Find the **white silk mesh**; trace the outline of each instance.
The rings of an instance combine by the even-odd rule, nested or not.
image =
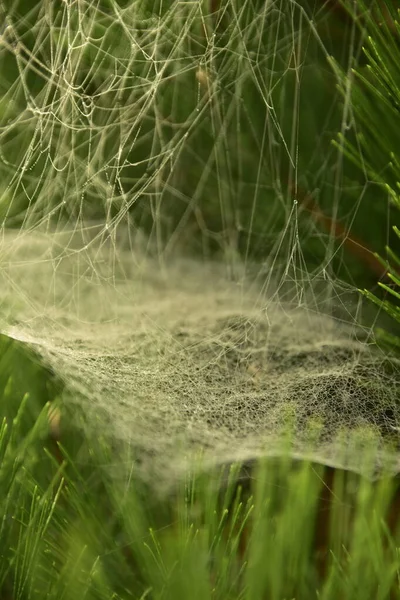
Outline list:
[[[395,364],[368,342],[369,332],[357,327],[357,309],[343,304],[341,283],[333,281],[330,264],[335,252],[334,240],[311,224],[307,237],[319,237],[327,246],[319,273],[305,273],[299,234],[297,201],[287,200],[276,181],[282,154],[291,166],[293,180],[302,176],[298,163],[299,108],[301,63],[304,35],[324,51],[313,23],[296,3],[263,2],[251,8],[251,23],[245,15],[248,3],[228,3],[230,12],[218,23],[225,29],[224,46],[218,45],[215,18],[203,10],[206,3],[172,1],[156,11],[143,2],[101,4],[64,0],[56,11],[49,2],[39,2],[24,16],[10,9],[2,32],[0,52],[4,73],[10,73],[9,88],[2,91],[0,106],[0,312],[2,332],[33,346],[65,385],[64,403],[84,413],[87,427],[95,427],[129,444],[142,476],[161,484],[179,476],[200,451],[208,465],[283,453],[290,441],[292,455],[361,471],[367,449],[374,445],[379,464],[387,457],[393,470],[398,471],[398,377]],[[242,232],[240,217],[231,206],[231,198],[238,193],[247,211],[261,189],[272,209],[262,213],[270,227],[271,253],[262,265],[252,265],[245,255],[240,259],[234,233]],[[194,225],[204,233],[204,258],[190,258],[187,249]],[[287,78],[293,104],[289,113],[283,112],[272,89]],[[220,209],[224,236],[209,231],[207,221],[213,196]],[[248,103],[257,101],[269,119],[255,123]],[[214,262],[206,250],[210,238],[221,242],[222,251]],[[260,157],[256,171],[251,157],[241,150],[241,139]],[[283,230],[276,232],[276,217],[279,211],[285,216]],[[169,229],[171,212],[180,207],[181,217]],[[288,137],[284,126],[288,118],[293,129]],[[144,206],[142,223],[135,211]],[[248,236],[258,223],[251,218]],[[235,168],[241,181],[232,180]]]

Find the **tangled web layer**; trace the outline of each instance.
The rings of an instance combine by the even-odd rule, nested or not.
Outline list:
[[[301,307],[286,306],[278,294],[267,298],[258,285],[241,276],[239,255],[250,259],[252,243],[275,266],[278,252],[286,275],[299,267],[306,273],[293,198],[287,198],[281,187],[308,174],[310,190],[325,186],[332,156],[323,150],[325,134],[337,129],[324,124],[328,110],[317,120],[313,104],[304,103],[317,83],[331,101],[331,82],[313,62],[327,56],[313,21],[299,2],[156,2],[11,2],[7,7],[0,1],[4,24],[0,32],[0,59],[5,76],[0,91],[0,316],[2,332],[33,345],[68,387],[67,402],[116,439],[131,442],[142,474],[160,485],[181,473],[201,449],[207,464],[279,454],[290,435],[292,454],[361,471],[366,441],[378,447],[380,457],[389,456],[385,439],[396,449],[397,428],[400,424],[395,368],[389,372],[383,355],[358,339],[358,332],[334,319]],[[204,256],[225,254],[226,264],[172,258],[178,247],[186,249],[192,236]],[[321,272],[327,273],[335,250],[331,240],[307,229],[307,235],[321,247]],[[165,262],[153,258],[131,237],[144,230]],[[390,453],[392,469],[399,470],[398,452]],[[301,89],[305,75],[314,86]],[[347,108],[343,115],[343,130],[348,128]],[[236,281],[225,275],[228,262]],[[335,195],[340,184],[333,168]]]
[[[354,452],[355,445],[373,441],[381,456],[386,452],[383,442],[388,437],[395,441],[400,412],[397,400],[398,379],[386,371],[383,355],[356,338],[355,331],[331,318],[264,299],[255,285],[245,280],[241,284],[227,280],[221,265],[179,259],[164,267],[138,251],[120,251],[115,265],[115,250],[109,242],[96,240],[79,249],[78,235],[5,232],[1,244],[2,261],[0,290],[2,307],[8,309],[2,329],[10,336],[31,343],[66,382],[71,393],[68,399],[82,406],[90,423],[93,417],[115,437],[133,444],[143,474],[160,483],[178,476],[200,449],[207,464],[280,454],[291,434],[291,450],[294,456],[308,456],[318,461],[359,471],[366,465],[361,451]],[[391,465],[396,471],[400,463],[393,452]]]

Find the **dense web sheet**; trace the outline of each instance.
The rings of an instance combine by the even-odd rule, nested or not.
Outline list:
[[[65,403],[83,410],[88,420],[117,439],[128,441],[140,461],[141,473],[159,483],[177,475],[201,449],[207,464],[281,453],[290,433],[293,454],[360,471],[364,462],[363,448],[375,443],[381,459],[388,451],[383,440],[392,442],[391,467],[398,471],[397,437],[400,424],[396,370],[380,351],[367,344],[368,333],[355,327],[356,312],[348,308],[348,324],[331,316],[342,299],[331,268],[337,251],[334,238],[308,221],[308,231],[301,230],[298,201],[282,190],[282,180],[290,190],[305,176],[310,189],[331,185],[335,213],[342,185],[340,156],[329,172],[333,150],[323,145],[334,133],[301,105],[303,80],[320,77],[321,69],[312,71],[304,50],[314,42],[319,54],[327,55],[312,21],[296,2],[228,2],[214,14],[198,2],[164,2],[96,3],[66,1],[58,3],[34,2],[24,15],[8,8],[0,49],[8,88],[2,91],[0,111],[0,297],[2,332],[33,345],[66,385]],[[310,276],[302,250],[311,238],[313,255],[322,251],[320,264]],[[250,267],[256,253],[263,258],[262,270]],[[350,111],[345,101],[342,126],[346,129]],[[357,200],[347,212],[351,221],[360,206]],[[200,259],[182,258],[189,247]],[[286,303],[285,285],[293,291]],[[305,130],[305,145],[298,141]]]
[[[120,251],[115,265],[113,245],[94,241],[81,250],[76,235],[36,233],[23,236],[4,231],[2,244],[1,297],[3,306],[8,306],[14,323],[6,327],[7,334],[33,345],[73,391],[68,400],[83,409],[89,423],[96,423],[121,440],[129,441],[140,463],[143,475],[157,475],[157,482],[170,481],[201,451],[207,464],[282,453],[291,434],[293,454],[360,471],[366,466],[367,441],[379,446],[382,459],[383,440],[395,437],[399,420],[396,378],[384,368],[384,356],[357,338],[357,330],[327,316],[264,298],[256,283],[228,281],[223,264],[177,259],[162,267],[140,251]],[[391,467],[397,469],[396,454]]]

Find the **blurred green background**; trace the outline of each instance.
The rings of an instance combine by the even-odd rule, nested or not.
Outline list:
[[[6,26],[0,51],[0,110],[1,188],[0,213],[5,226],[20,227],[46,220],[60,227],[65,223],[101,219],[115,227],[126,222],[148,234],[161,255],[177,248],[207,257],[218,256],[234,262],[239,257],[264,263],[278,257],[284,271],[290,263],[294,272],[336,276],[358,287],[375,288],[378,272],[332,236],[332,223],[338,223],[368,250],[383,253],[385,245],[399,242],[391,236],[392,211],[387,193],[371,181],[331,143],[340,131],[349,139],[354,139],[355,121],[348,100],[337,89],[338,79],[328,59],[332,56],[345,71],[354,66],[365,69],[365,59],[361,52],[361,35],[356,23],[337,2],[266,2],[236,0],[193,3],[165,2],[100,2],[95,4],[3,0],[2,11]],[[334,220],[324,224],[302,205],[309,194],[326,217]]]
[[[372,252],[385,256],[387,243],[398,252],[399,240],[390,227],[400,221],[393,198],[398,187],[400,133],[394,125],[400,104],[399,45],[399,33],[386,23],[384,14],[371,14],[370,28],[380,39],[378,57],[385,53],[382,70],[389,78],[371,73],[371,61],[363,52],[362,11],[369,7],[360,3],[353,18],[335,1],[208,0],[195,2],[137,0],[86,2],[1,0],[0,15],[0,223],[16,229],[69,227],[102,220],[106,237],[128,222],[133,231],[142,230],[160,258],[178,251],[206,258],[224,258],[234,274],[235,264],[244,260],[268,277],[271,269],[276,280],[324,291],[336,277],[334,302],[361,299],[355,288],[365,288],[383,296],[376,283],[381,276]],[[212,491],[203,503],[206,517],[192,505],[194,496],[187,481],[179,499],[179,536],[169,528],[149,529],[163,521],[169,525],[177,515],[163,515],[158,506],[150,519],[151,501],[113,476],[115,467],[110,440],[93,439],[77,412],[62,415],[60,436],[53,433],[45,404],[58,399],[66,382],[59,381],[25,345],[0,335],[0,392],[3,420],[0,439],[1,491],[0,598],[105,598],[146,597],[150,586],[155,587],[154,597],[185,597],[209,578],[209,565],[200,561],[212,546],[218,579],[216,597],[235,597],[231,579],[237,571],[237,541],[221,544],[221,521]],[[259,567],[250,574],[250,593],[269,578],[283,588],[284,565],[291,554],[309,579],[299,588],[295,576],[286,595],[316,593],[318,579],[303,542],[314,529],[319,492],[306,476],[301,486],[294,477],[286,489],[267,478],[279,504],[288,489],[284,512],[260,522]],[[369,577],[383,599],[395,576],[397,562],[387,560],[387,534],[380,511],[362,512],[370,501],[360,486],[358,528],[350,527],[345,486],[338,485],[337,515],[347,513],[333,537],[342,552],[356,548],[355,559],[346,562],[354,579],[345,577],[339,560],[322,598],[367,596],[363,587]],[[367,299],[362,317],[373,323],[378,309]],[[164,557],[180,566],[171,583],[163,564]],[[277,550],[276,538],[265,533],[282,528],[282,543]],[[339,229],[359,243],[348,244],[337,238]],[[390,332],[397,331],[394,319],[381,320]],[[346,87],[353,68],[359,73],[351,89]],[[200,532],[195,545],[191,540],[193,522]],[[380,526],[371,537],[364,523]],[[265,543],[273,561],[265,568]],[[338,593],[334,585],[346,587],[348,595]],[[198,597],[209,597],[199,586]]]

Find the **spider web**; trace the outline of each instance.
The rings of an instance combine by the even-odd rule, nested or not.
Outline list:
[[[385,440],[395,441],[399,421],[394,364],[369,343],[370,328],[360,326],[361,304],[354,301],[354,287],[333,278],[338,252],[333,236],[302,220],[302,208],[287,190],[296,189],[304,176],[313,189],[333,163],[336,169],[330,184],[335,208],[342,190],[341,157],[329,150],[321,163],[320,156],[330,132],[327,119],[309,152],[299,138],[309,121],[302,123],[301,92],[310,67],[308,45],[326,58],[327,51],[306,11],[295,3],[228,3],[214,12],[198,2],[122,3],[66,0],[58,3],[36,2],[22,14],[17,5],[2,6],[6,18],[0,51],[7,89],[2,89],[0,119],[1,227],[0,256],[2,331],[33,346],[66,384],[65,403],[83,409],[89,424],[95,421],[112,436],[131,443],[142,474],[160,483],[175,477],[200,450],[209,464],[282,453],[290,430],[292,454],[361,471],[367,443],[392,460],[397,471],[397,453],[389,453]],[[316,245],[314,263],[305,249],[312,238]],[[360,210],[362,193],[351,208],[350,219]],[[341,126],[346,128],[350,107],[344,105]],[[319,158],[319,174],[312,173]]]

